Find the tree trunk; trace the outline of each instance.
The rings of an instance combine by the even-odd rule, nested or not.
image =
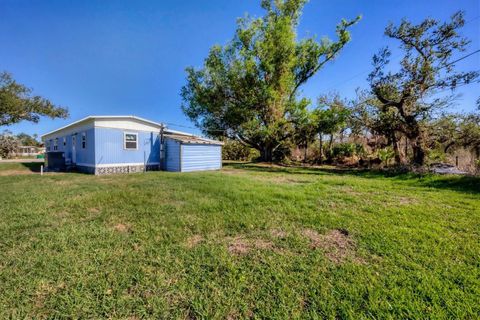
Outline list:
[[[260,151],[260,155],[261,161],[266,162],[273,162],[273,151],[271,147],[269,146],[263,146],[263,147]]]
[[[422,166],[424,165],[425,157],[425,153],[423,145],[423,139],[420,134],[415,140],[411,139],[412,140],[413,160],[413,164],[417,166]]]
[[[322,164],[323,160],[323,140],[322,133],[319,133],[319,140],[320,156],[320,165]]]
[[[333,138],[333,134],[330,135],[328,150],[329,150],[329,161],[333,160],[332,159],[332,154]]]
[[[405,160],[408,164],[408,145],[409,141],[407,137],[405,137]]]
[[[394,156],[395,162],[398,166],[399,165],[401,164],[401,160],[400,151],[398,146],[398,142],[395,133],[393,133],[391,137],[391,141],[394,152]]]
[[[306,163],[307,161],[307,155],[308,147],[308,143],[309,142],[305,141],[304,150],[304,159],[303,159],[304,161],[302,162]]]

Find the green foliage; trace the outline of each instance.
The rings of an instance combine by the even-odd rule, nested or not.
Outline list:
[[[425,123],[431,119],[434,114],[451,103],[455,94],[444,97],[435,96],[438,91],[448,89],[455,90],[458,86],[470,83],[478,78],[479,72],[475,71],[467,72],[455,71],[456,54],[465,51],[469,41],[461,36],[458,31],[465,24],[463,12],[458,12],[451,17],[451,22],[441,23],[433,19],[427,19],[416,25],[404,19],[399,26],[389,25],[384,32],[390,38],[399,41],[401,50],[405,53],[396,72],[388,71],[391,53],[388,48],[382,50],[373,57],[374,70],[369,77],[372,95],[376,98],[371,103],[378,111],[380,123],[386,123],[388,131],[387,138],[394,138],[394,134],[398,131],[404,134],[410,141],[414,153],[413,164],[423,166],[425,154],[425,143],[423,134]]]
[[[41,144],[37,139],[37,135],[35,134],[32,136],[29,135],[25,133],[21,133],[16,136],[22,146],[33,146],[37,147],[41,146]]]
[[[318,100],[317,107],[314,111],[315,116],[316,114],[317,127],[316,129],[318,133],[325,134],[336,134],[340,130],[345,128],[347,124],[347,121],[350,116],[351,111],[347,106],[347,102],[343,100],[337,95],[330,96],[326,95],[327,96],[321,96]]]
[[[446,153],[442,150],[438,148],[434,148],[436,149],[429,149],[427,153],[427,155],[428,163],[443,162],[445,162],[447,158],[447,157]]]
[[[388,147],[378,150],[378,156],[379,158],[385,166],[388,166],[392,159],[394,158],[395,154],[392,148],[391,147]]]
[[[9,73],[4,72],[0,72],[0,126],[9,125],[17,123],[24,120],[37,123],[40,119],[41,116],[47,116],[51,118],[64,118],[68,117],[68,111],[66,108],[57,106],[52,103],[47,99],[40,96],[32,96],[32,90],[16,82]]]
[[[363,145],[354,143],[338,143],[333,146],[331,153],[332,152],[331,156],[334,158],[341,157],[345,157],[360,156],[364,155],[365,151]]]
[[[257,150],[247,146],[238,141],[232,140],[227,140],[222,148],[222,156],[223,160],[249,161],[251,161],[259,157],[259,153]]]
[[[358,20],[349,21],[343,20],[336,28],[338,39],[335,43],[326,38],[319,42],[312,38],[298,40],[296,31],[305,0],[264,0],[261,7],[266,11],[264,17],[254,19],[248,16],[238,20],[238,26],[233,40],[224,47],[216,46],[212,47],[202,69],[197,70],[191,67],[187,69],[187,83],[182,89],[181,93],[183,100],[182,108],[185,114],[201,128],[205,134],[216,137],[225,136],[242,142],[260,151],[262,159],[268,161],[272,160],[279,149],[284,149],[286,144],[294,138],[295,133],[291,119],[298,116],[299,111],[304,110],[310,102],[306,99],[298,99],[298,90],[304,84],[328,62],[333,59],[350,39],[348,28]]]

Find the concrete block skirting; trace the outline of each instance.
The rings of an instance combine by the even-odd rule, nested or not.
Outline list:
[[[123,165],[119,164],[118,166],[100,167],[77,166],[77,170],[80,172],[85,173],[98,175],[119,174],[133,173],[144,172],[144,165]],[[156,165],[146,165],[146,171],[157,171],[160,169],[158,164]]]

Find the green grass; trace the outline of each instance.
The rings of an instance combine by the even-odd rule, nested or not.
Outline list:
[[[0,175],[0,318],[247,318],[319,318],[372,319],[399,318],[472,319],[480,316],[480,180],[473,178],[402,175],[386,176],[380,173],[315,169],[269,168],[250,165],[230,164],[219,172],[187,173],[154,172],[100,177],[80,174],[22,175]],[[31,169],[20,164],[1,164],[0,172]]]

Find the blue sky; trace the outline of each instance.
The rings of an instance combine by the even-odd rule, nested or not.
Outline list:
[[[42,134],[88,115],[135,115],[153,120],[193,127],[181,110],[180,90],[185,81],[185,67],[190,66],[200,67],[211,45],[228,43],[234,33],[236,19],[247,12],[255,16],[263,15],[257,0],[113,1],[42,1],[0,0],[0,70],[11,72],[18,81],[33,88],[34,92],[70,109],[70,118],[66,120],[43,118],[38,125],[24,122],[4,128],[17,133],[21,132]],[[362,21],[351,29],[352,39],[337,59],[322,70],[304,86],[302,94],[313,100],[322,93],[335,90],[344,96],[352,97],[357,87],[366,88],[366,78],[371,67],[371,57],[379,48],[391,44],[382,33],[389,20],[397,24],[403,16],[417,23],[427,16],[444,20],[457,10],[465,10],[467,23],[462,33],[472,40],[468,53],[480,48],[480,0],[407,1],[337,0],[333,1],[311,0],[305,7],[299,30],[299,38],[313,35],[334,37],[335,25],[343,18],[353,18],[359,14],[363,15]],[[460,87],[456,110],[471,111],[480,93],[480,84]],[[459,70],[480,70],[480,53],[458,63]],[[198,132],[192,129],[171,126],[175,129]]]

